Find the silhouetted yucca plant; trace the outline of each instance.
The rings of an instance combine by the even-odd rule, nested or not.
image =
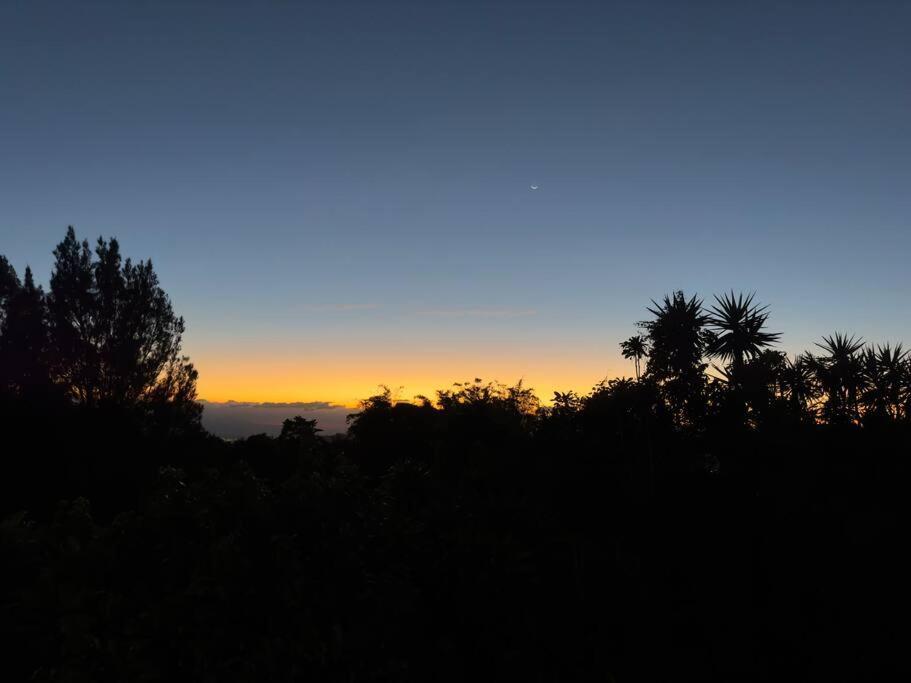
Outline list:
[[[823,336],[823,342],[815,344],[824,351],[824,355],[813,358],[812,366],[815,378],[825,399],[822,411],[829,422],[856,422],[860,416],[859,397],[864,385],[861,351],[864,344],[863,340],[854,336],[835,332],[832,336]]]
[[[706,378],[704,357],[709,347],[713,344],[714,336],[706,327],[708,319],[702,308],[702,300],[695,295],[687,298],[682,291],[676,291],[671,295],[665,295],[660,303],[652,300],[653,307],[647,309],[654,318],[638,324],[645,331],[648,344],[648,358],[646,366],[646,377],[658,383],[669,407],[680,423],[692,423],[703,417],[704,411]]]
[[[785,399],[795,414],[812,418],[815,417],[815,406],[818,396],[818,390],[814,372],[813,358],[808,354],[804,353],[792,358],[785,356],[783,362],[778,371],[778,394]]]
[[[707,320],[708,326],[715,334],[715,338],[708,351],[711,356],[720,358],[729,364],[729,376],[736,379],[741,372],[745,361],[755,358],[767,347],[779,341],[780,333],[767,332],[763,329],[769,314],[766,306],[759,306],[753,303],[754,293],[747,296],[741,294],[735,295],[732,291],[719,297],[715,295],[716,305],[711,307]]]
[[[861,361],[861,402],[865,414],[882,418],[898,418],[902,413],[908,387],[908,371],[907,354],[900,344],[893,346],[887,344],[865,349]]]

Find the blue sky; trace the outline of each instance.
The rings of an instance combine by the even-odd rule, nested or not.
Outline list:
[[[480,372],[509,382],[524,376],[547,391],[631,370],[615,350],[651,299],[676,288],[707,295],[729,289],[758,292],[786,349],[801,349],[838,328],[879,340],[911,338],[909,251],[911,244],[911,2],[544,2],[94,3],[4,2],[0,11],[0,247],[20,270],[27,261],[46,279],[51,250],[71,223],[82,236],[117,235],[128,255],[153,258],[165,287],[190,325],[185,345],[202,371],[201,392],[216,400],[349,401],[381,381],[419,391]]]

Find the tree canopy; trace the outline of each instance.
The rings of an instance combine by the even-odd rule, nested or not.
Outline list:
[[[21,285],[5,257],[0,260],[0,301],[3,309],[0,342],[7,390],[20,393],[31,387],[52,387],[76,405],[130,408],[161,416],[165,412],[190,424],[198,421],[200,410],[195,401],[196,370],[181,352],[185,321],[174,313],[169,297],[161,287],[151,261],[123,260],[117,240],[99,238],[93,252],[86,241],[79,241],[72,226],[54,252],[55,259],[48,294],[35,284],[29,268]]]

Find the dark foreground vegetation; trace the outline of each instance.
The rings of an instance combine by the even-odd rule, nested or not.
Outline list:
[[[839,333],[823,340],[815,353],[792,358],[771,349],[778,337],[766,329],[766,312],[747,297],[723,295],[710,307],[676,292],[652,306],[637,335],[621,345],[637,377],[601,383],[587,395],[559,394],[544,408],[529,389],[473,381],[411,403],[394,403],[387,392],[366,400],[344,437],[322,438],[311,420],[287,420],[279,438],[257,436],[229,444],[202,431],[193,367],[180,351],[182,328],[149,263],[122,261],[116,241],[99,241],[94,252],[71,231],[60,245],[47,293],[0,258],[0,414],[3,441],[0,612],[4,681],[601,681],[896,680],[907,668],[909,470],[911,367],[901,347],[870,347]]]

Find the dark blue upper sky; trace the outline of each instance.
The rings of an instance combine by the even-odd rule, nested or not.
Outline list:
[[[308,355],[399,359],[368,378],[395,383],[412,350],[439,348],[463,355],[458,372],[474,358],[517,350],[558,370],[557,354],[590,359],[593,382],[606,370],[625,371],[614,350],[651,299],[677,287],[707,295],[726,289],[757,291],[789,349],[803,348],[824,333],[843,328],[876,340],[911,338],[909,251],[911,240],[911,2],[343,2],[7,2],[0,7],[0,252],[46,277],[53,247],[70,223],[84,236],[117,235],[129,255],[153,258],[166,288],[190,324],[188,349],[210,373],[229,373],[229,357]],[[239,379],[236,399],[268,400],[260,388],[247,397]]]

